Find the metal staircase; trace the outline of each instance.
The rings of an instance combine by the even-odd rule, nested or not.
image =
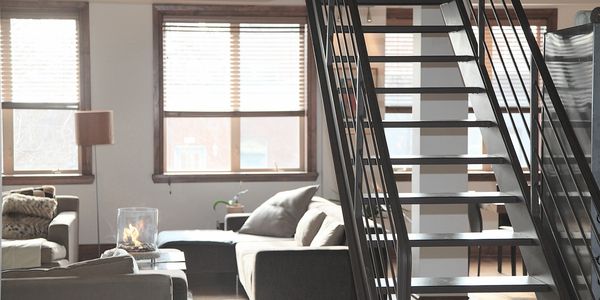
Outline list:
[[[578,144],[519,0],[491,0],[474,3],[457,0],[306,0],[311,35],[344,218],[357,299],[410,299],[412,294],[434,294],[488,292],[535,292],[539,299],[592,299],[592,274],[600,274],[589,245],[591,239],[599,239],[590,210],[599,207],[600,195],[582,150]],[[415,247],[462,247],[480,245],[519,245],[529,276],[423,278],[411,277],[411,249]],[[486,233],[407,233],[402,205],[423,204],[479,204],[504,202],[515,232]],[[432,193],[399,193],[395,179],[393,165],[437,165],[492,164],[500,192]],[[390,157],[384,128],[473,128],[480,128],[488,153],[484,155],[417,155]],[[383,121],[377,94],[436,94],[467,94],[477,120],[437,120]],[[457,62],[465,87],[378,87],[374,85],[370,63],[392,63],[397,62]],[[435,56],[369,56],[364,35],[372,33],[445,33],[450,37],[455,55]],[[362,26],[358,9],[359,5],[410,6],[440,6],[446,26]],[[490,60],[490,53],[509,34],[503,30],[513,31],[521,46],[498,63]],[[502,115],[508,110],[507,94],[516,96],[515,85],[522,85],[529,93],[524,100],[530,108],[530,118],[517,101],[518,112]],[[519,76],[506,82],[498,80],[498,73],[507,72],[508,67],[517,69]],[[515,118],[529,125],[526,136],[519,135]],[[527,65],[518,65],[516,55],[525,55],[526,49],[531,52]],[[501,35],[491,30],[493,21],[503,25]],[[524,82],[522,74],[533,74],[531,82]],[[526,164],[531,173],[526,177],[521,163]],[[475,36],[472,26],[478,26],[479,37]],[[492,36],[491,42],[483,38],[486,32]],[[498,17],[502,12],[508,17],[503,21]],[[381,211],[387,211],[388,219],[384,218]],[[524,160],[519,162],[518,151]]]

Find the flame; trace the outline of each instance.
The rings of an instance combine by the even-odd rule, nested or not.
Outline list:
[[[123,231],[123,242],[128,243],[133,243],[135,247],[139,247],[143,244],[138,240],[140,233],[138,227],[131,224],[129,224],[128,227],[124,228]],[[143,226],[143,222],[139,227],[142,228]]]

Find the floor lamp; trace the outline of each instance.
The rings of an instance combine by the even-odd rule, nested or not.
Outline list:
[[[99,216],[99,200],[98,179],[99,181],[97,158],[95,145],[114,144],[113,131],[113,111],[79,111],[75,113],[75,125],[76,143],[81,146],[93,146],[93,152],[95,171],[96,210],[97,240],[97,248],[98,256],[100,256],[100,239]]]

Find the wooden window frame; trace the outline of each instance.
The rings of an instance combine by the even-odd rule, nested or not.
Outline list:
[[[4,14],[25,14],[32,17],[43,18],[59,17],[73,18],[77,21],[79,44],[79,80],[80,100],[78,105],[58,103],[20,103],[2,102],[2,109],[50,109],[73,110],[90,110],[91,106],[90,71],[89,11],[89,4],[85,2],[36,1],[26,0],[19,1],[0,1],[0,17]],[[12,171],[9,175],[2,174],[2,184],[7,185],[68,184],[86,184],[93,183],[94,177],[92,170],[92,151],[91,146],[79,146],[79,166],[77,172],[67,172],[58,174],[35,171],[28,172],[22,171],[14,174],[13,165],[13,143],[3,142],[3,157],[4,167]],[[12,110],[2,110],[3,118],[12,118]],[[12,139],[12,131],[8,134],[3,140]],[[10,161],[4,159],[8,154]]]
[[[310,41],[310,37],[307,33],[306,62],[306,99],[304,111],[277,111],[273,112],[265,111],[242,112],[238,111],[226,112],[165,112],[163,104],[163,70],[162,43],[163,39],[161,26],[165,18],[192,18],[215,19],[228,21],[252,18],[269,18],[271,22],[302,21],[308,26],[306,19],[306,8],[301,6],[261,6],[235,5],[172,5],[154,4],[153,9],[153,39],[154,95],[154,172],[152,179],[154,183],[197,182],[271,181],[313,181],[317,179],[316,118],[316,73]],[[166,168],[164,134],[164,123],[165,117],[184,117],[230,117],[239,122],[239,117],[261,117],[294,116],[306,117],[301,122],[301,151],[307,151],[300,156],[304,158],[300,166],[305,170],[296,170],[279,172],[275,171],[254,170],[239,172],[191,173],[175,174],[165,173]],[[239,160],[239,154],[236,159]]]

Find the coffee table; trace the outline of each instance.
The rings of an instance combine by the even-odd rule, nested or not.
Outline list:
[[[185,254],[181,250],[175,249],[163,248],[165,249],[158,249],[159,255],[157,258],[151,259],[141,259],[137,260],[138,266],[140,270],[186,270]]]

